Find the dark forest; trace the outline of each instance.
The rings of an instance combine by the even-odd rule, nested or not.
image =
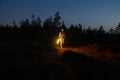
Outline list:
[[[64,21],[61,20],[61,16],[60,16],[59,12],[56,12],[53,18],[52,16],[51,16],[44,20],[42,25],[42,19],[41,21],[40,17],[35,18],[35,15],[32,15],[31,19],[26,19],[19,22],[20,26],[16,25],[15,21],[13,21],[13,25],[0,25],[0,38],[1,42],[4,41],[2,42],[8,41],[6,42],[13,41],[18,41],[18,42],[22,40],[35,41],[41,42],[40,43],[40,44],[44,44],[53,45],[54,44],[53,40],[58,36],[58,31],[59,33],[60,29],[64,29],[66,34],[66,46],[77,46],[91,44],[97,43],[100,44],[107,44],[114,45],[112,44],[119,45],[120,43],[120,23],[118,23],[118,25],[115,29],[111,28],[109,31],[105,31],[103,26],[101,25],[97,28],[91,28],[91,26],[88,26],[88,28],[83,27],[82,24],[76,24],[78,25],[71,24],[71,26],[69,27],[66,26]]]

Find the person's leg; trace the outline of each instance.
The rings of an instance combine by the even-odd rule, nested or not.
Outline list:
[[[61,47],[62,49],[62,44],[63,44],[61,40]]]
[[[60,39],[60,48],[62,48],[62,39]]]

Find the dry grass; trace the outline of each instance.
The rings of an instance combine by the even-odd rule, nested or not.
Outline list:
[[[69,50],[79,53],[81,53],[88,56],[98,59],[104,62],[106,62],[115,66],[120,67],[120,52],[115,53],[117,52],[112,52],[112,50],[108,47],[101,45],[103,46],[96,44],[91,44],[93,45],[82,46],[76,47],[62,48],[64,49],[57,48],[59,52],[59,55],[62,55],[63,52],[67,50]]]

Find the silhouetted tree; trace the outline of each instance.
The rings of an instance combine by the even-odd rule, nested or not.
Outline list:
[[[31,28],[31,33],[33,40],[37,40],[40,39],[41,35],[40,37],[42,30],[42,29],[40,17],[39,16],[36,20],[35,17],[36,16],[32,15]]]
[[[87,28],[83,27],[82,24],[72,25],[68,27],[67,25],[67,28],[64,21],[61,21],[61,17],[59,12],[56,12],[54,16],[53,17],[51,16],[47,18],[42,22],[42,21],[39,16],[36,18],[34,14],[32,16],[29,20],[28,18],[26,19],[21,21],[20,23],[20,27],[19,28],[14,19],[13,24],[12,26],[7,24],[8,25],[0,25],[0,32],[1,40],[10,40],[11,38],[11,41],[18,40],[25,40],[38,41],[44,44],[44,43],[49,44],[53,44],[54,38],[58,36],[59,31],[62,29],[64,29],[66,35],[66,39],[67,45],[76,46],[82,45],[83,44],[100,43],[104,44],[106,43],[110,44],[112,43],[119,44],[120,37],[120,22],[118,25],[115,29],[111,28],[108,33],[105,31],[103,26],[102,25],[98,28],[93,28],[93,30],[90,26]]]
[[[61,24],[61,20],[60,22],[61,18],[60,13],[58,12],[56,12],[54,16],[54,25],[55,27],[59,27]]]
[[[120,22],[117,27],[116,26],[115,31],[116,33],[120,33]]]
[[[13,27],[17,27],[16,22],[17,21],[13,20]]]
[[[29,19],[26,19],[24,22],[23,19],[20,23],[21,33],[21,37],[24,39],[32,38],[29,36],[31,36],[30,31],[30,24]]]
[[[51,34],[52,30],[53,22],[52,16],[48,17],[48,18],[44,20],[43,25],[43,32]]]
[[[109,31],[110,33],[111,34],[112,34],[116,31],[112,28],[111,27]]]
[[[104,35],[105,33],[105,31],[102,25],[101,25],[98,30],[98,34],[100,35]]]
[[[43,35],[44,33],[43,37],[45,40],[43,41],[50,43],[48,42],[53,39],[50,37],[53,37],[53,20],[51,15],[49,18],[48,16],[48,18],[44,20],[43,25]]]

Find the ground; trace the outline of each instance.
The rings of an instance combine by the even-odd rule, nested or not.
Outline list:
[[[4,79],[9,77],[9,79],[13,79],[17,80],[27,78],[25,79],[36,80],[89,80],[87,79],[94,80],[120,80],[119,75],[120,77],[120,70],[119,72],[120,64],[120,58],[119,47],[118,47],[114,49],[109,46],[109,47],[101,45],[95,44],[83,46],[71,47],[60,48],[56,47],[55,48],[47,45],[42,45],[38,42],[31,42],[25,41],[27,42],[17,42],[5,43],[1,43],[0,48],[0,57],[1,61],[0,72],[2,75],[1,75]]]
[[[97,44],[93,44],[91,45],[84,46],[74,47],[69,47],[61,48],[57,47],[57,49],[59,53],[59,55],[61,55],[65,52],[64,51],[70,50],[74,52],[86,55],[94,58],[99,59],[102,61],[104,61],[115,66],[116,66],[120,67],[120,52],[119,51],[117,52],[114,51],[114,53],[112,49],[107,46],[103,45],[105,46],[101,45],[103,46]]]

